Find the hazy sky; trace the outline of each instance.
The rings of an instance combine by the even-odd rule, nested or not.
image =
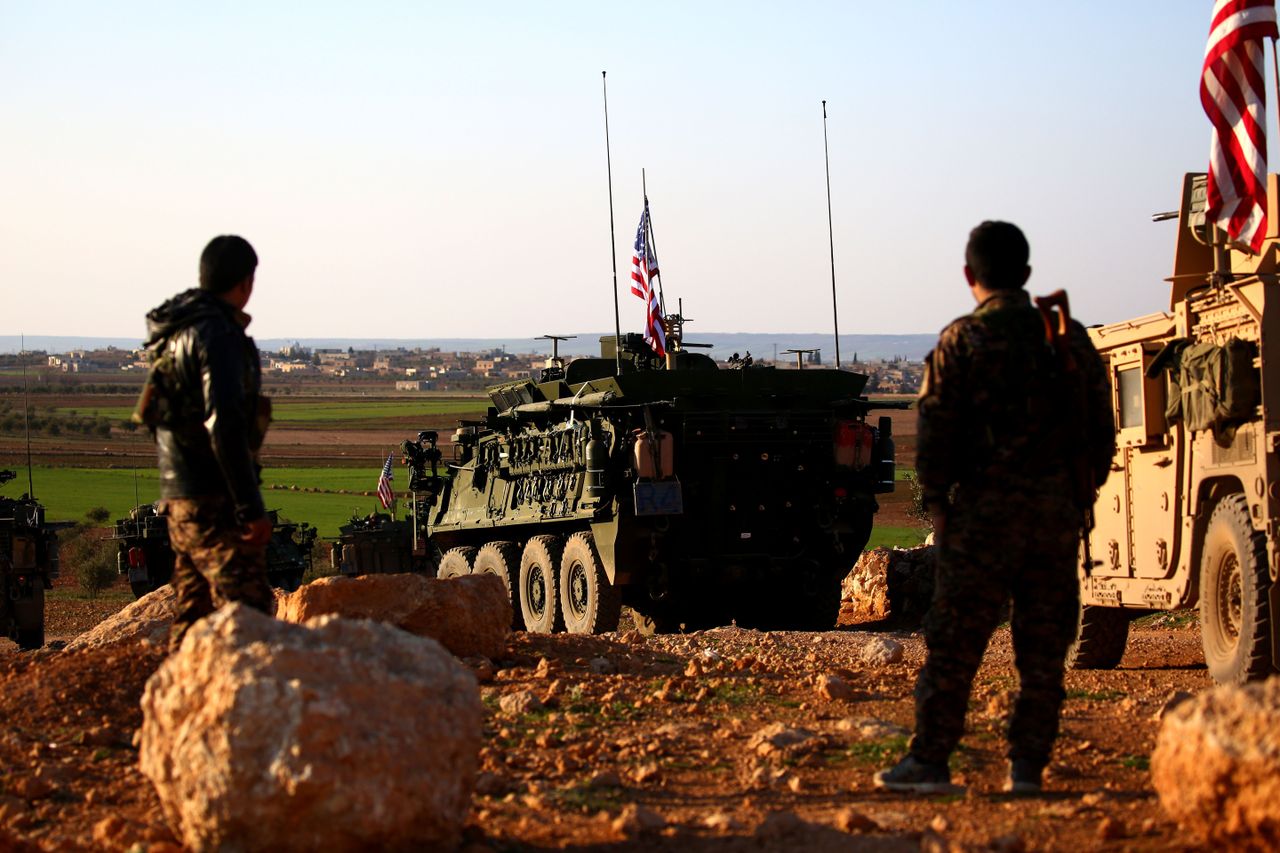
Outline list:
[[[1108,322],[1166,307],[1175,224],[1150,222],[1150,213],[1175,208],[1182,173],[1206,168],[1210,129],[1198,101],[1198,82],[1212,0],[799,2],[221,3],[0,2],[0,281],[0,333],[141,336],[144,311],[194,282],[199,251],[215,233],[242,233],[261,255],[251,332],[260,337],[400,337],[517,336],[613,327],[601,70],[608,69],[619,294],[624,329],[639,330],[644,306],[626,291],[645,168],[667,300],[683,297],[691,332],[818,332],[830,328],[830,280],[820,100],[828,99],[836,263],[842,333],[933,332],[972,305],[960,271],[967,230],[985,217],[1022,224],[1032,244],[1033,292],[1066,286],[1084,322]],[[1267,115],[1275,164],[1275,115]]]

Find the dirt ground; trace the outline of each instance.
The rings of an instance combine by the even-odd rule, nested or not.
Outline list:
[[[907,653],[900,664],[869,666],[859,661],[862,647],[880,634],[853,629],[816,633],[750,631],[732,627],[649,639],[632,632],[596,637],[514,635],[506,658],[479,670],[487,717],[481,771],[467,834],[471,853],[544,849],[725,851],[748,850],[1085,849],[1178,850],[1192,845],[1160,811],[1146,771],[1159,711],[1172,693],[1208,687],[1194,621],[1161,617],[1135,625],[1127,655],[1117,671],[1070,673],[1063,728],[1044,796],[1016,799],[998,792],[1004,775],[1002,727],[1016,683],[1007,628],[997,632],[975,684],[968,733],[954,761],[955,778],[968,787],[964,796],[915,798],[874,792],[870,775],[902,754],[912,719],[911,689],[924,649],[919,635],[893,634]],[[139,697],[146,678],[161,659],[158,650],[138,646],[115,651],[19,653],[7,642],[0,651],[0,850],[176,850],[154,794],[137,770],[133,734],[140,724]],[[100,619],[102,608],[51,600],[49,622],[68,637]],[[823,699],[813,685],[823,673],[841,676],[852,689],[848,699]],[[503,711],[499,699],[528,690],[523,709]]]

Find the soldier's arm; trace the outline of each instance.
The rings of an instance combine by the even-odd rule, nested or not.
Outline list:
[[[1094,476],[1094,487],[1100,487],[1108,477],[1116,449],[1116,434],[1111,392],[1106,366],[1090,340],[1085,329],[1077,324],[1073,329],[1072,343],[1077,365],[1083,374],[1086,399],[1085,425],[1087,432],[1088,461]]]
[[[250,412],[244,384],[245,365],[242,340],[235,334],[214,334],[204,341],[201,375],[204,404],[204,426],[209,435],[213,451],[233,500],[237,519],[243,523],[263,518],[265,511],[258,485],[258,472],[249,439],[251,420],[256,413]]]
[[[963,439],[965,432],[965,384],[967,380],[966,360],[952,326],[942,333],[936,348],[926,357],[925,374],[918,403],[917,472],[926,508],[935,512],[945,507],[951,487],[957,481],[964,452]]]

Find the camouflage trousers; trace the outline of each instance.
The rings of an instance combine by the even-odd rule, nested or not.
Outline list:
[[[169,650],[176,651],[187,631],[193,624],[228,602],[241,602],[266,613],[272,612],[273,596],[266,579],[266,548],[248,546],[241,538],[241,529],[235,519],[228,500],[221,498],[172,498],[166,500],[169,538],[175,559],[172,583],[177,595],[177,613],[169,637]]]
[[[924,625],[928,654],[916,686],[916,731],[909,750],[918,760],[944,765],[963,735],[971,686],[991,636],[1012,602],[1012,639],[1020,686],[1008,727],[1008,758],[1046,767],[1058,732],[1066,653],[1074,638],[1078,617],[1079,596],[1076,566],[1079,532],[1075,521],[1079,516],[1068,501],[1057,497],[1010,502],[1010,495],[971,496],[953,507],[938,545],[935,591]]]

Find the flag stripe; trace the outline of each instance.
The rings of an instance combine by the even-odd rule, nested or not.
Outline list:
[[[1214,7],[1200,86],[1201,103],[1213,127],[1207,190],[1207,217],[1226,230],[1230,238],[1246,243],[1257,253],[1268,230],[1266,182],[1265,91],[1262,39],[1278,37],[1274,0],[1218,0]]]
[[[392,455],[389,454],[381,471],[377,487],[377,494],[384,508],[389,508],[395,499],[395,494],[391,486],[393,478],[392,465]]]
[[[653,283],[659,275],[658,263],[649,238],[649,211],[646,199],[634,246],[631,293],[646,302],[646,317],[643,338],[659,357],[666,357],[666,339],[660,301]]]

